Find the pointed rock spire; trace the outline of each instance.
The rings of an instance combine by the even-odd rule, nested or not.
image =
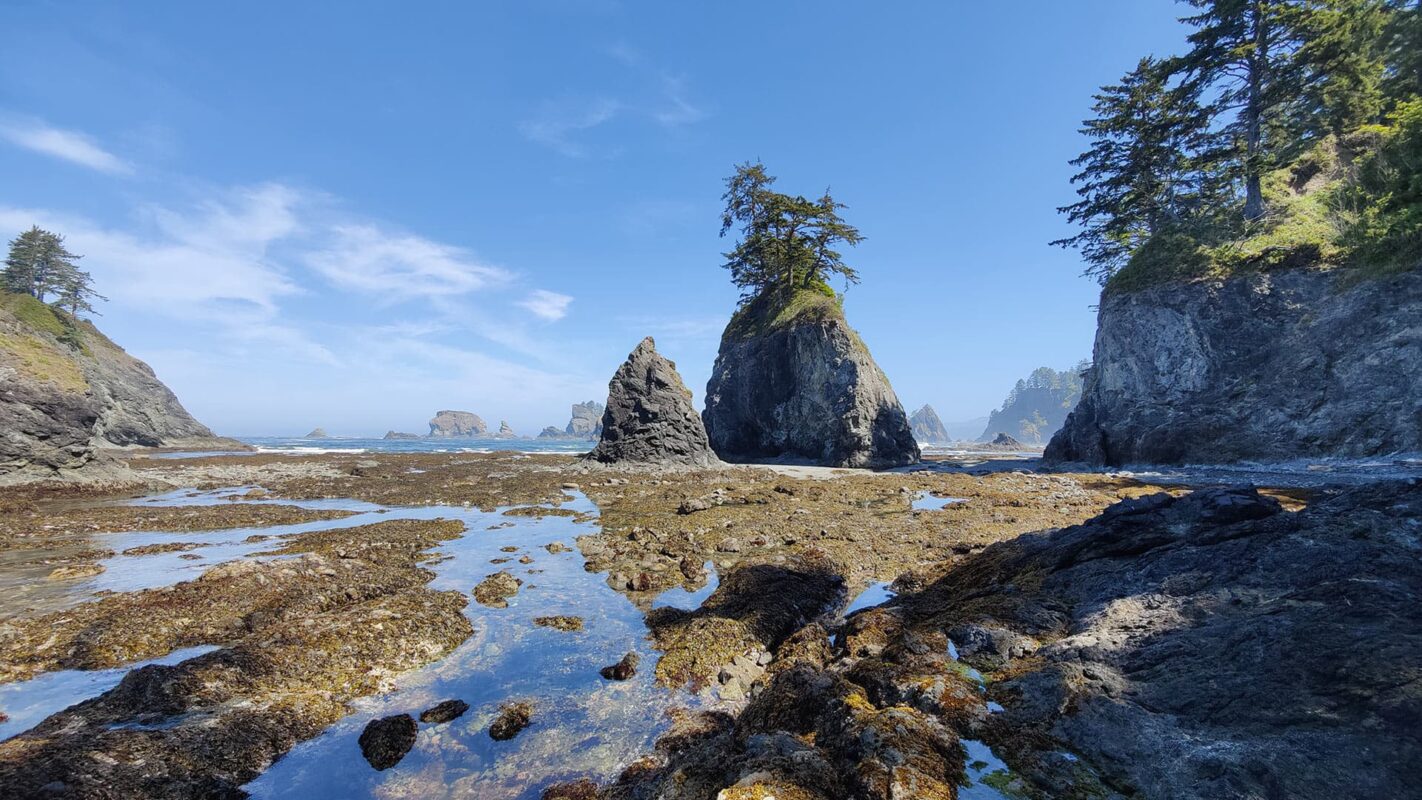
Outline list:
[[[610,381],[608,400],[603,414],[601,439],[588,458],[606,463],[633,463],[674,464],[708,466],[717,463],[700,416],[693,407],[691,394],[676,371],[675,364],[657,353],[653,339],[647,336],[632,352]]]

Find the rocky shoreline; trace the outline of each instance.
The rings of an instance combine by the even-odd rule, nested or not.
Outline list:
[[[1265,497],[1250,490],[1161,491],[1131,478],[1094,474],[828,471],[804,476],[762,467],[664,468],[593,464],[560,455],[432,454],[225,456],[133,461],[143,480],[206,489],[261,485],[227,503],[166,509],[116,504],[94,491],[12,490],[0,536],[34,554],[67,552],[70,567],[103,561],[105,531],[222,529],[332,516],[290,504],[334,497],[397,506],[449,505],[556,515],[571,490],[585,493],[601,512],[585,534],[546,547],[554,555],[571,543],[585,568],[640,608],[656,661],[599,661],[612,683],[640,673],[703,697],[704,708],[676,713],[660,744],[629,769],[548,788],[548,797],[953,797],[975,763],[964,748],[993,747],[1011,769],[991,773],[1009,796],[1206,797],[1283,780],[1297,797],[1338,796],[1354,777],[1346,759],[1372,753],[1368,790],[1397,787],[1415,743],[1398,723],[1416,711],[1418,679],[1396,665],[1418,662],[1417,574],[1396,543],[1417,547],[1420,488],[1413,482]],[[137,669],[116,688],[0,744],[0,785],[19,787],[16,796],[232,796],[292,746],[346,716],[352,700],[385,691],[397,673],[431,663],[469,637],[470,592],[430,589],[432,547],[472,533],[455,521],[391,521],[282,537],[265,544],[276,560],[238,559],[168,588],[113,593],[55,611],[12,609],[0,620],[0,660],[10,681],[57,669],[112,667],[200,644],[221,648],[174,666]],[[840,620],[846,600],[887,581],[898,596]],[[1250,657],[1209,657],[1206,642],[1274,642]],[[582,637],[583,619],[557,616],[533,623],[555,636]],[[1296,779],[1268,768],[1287,746],[1308,756]],[[1290,714],[1259,714],[1257,707],[1329,709],[1302,729]],[[653,606],[671,588],[705,597],[686,609]],[[1296,650],[1320,640],[1341,659]],[[540,736],[537,710],[523,738]],[[1227,743],[1240,757],[1210,756]],[[1194,750],[1175,744],[1188,729]]]

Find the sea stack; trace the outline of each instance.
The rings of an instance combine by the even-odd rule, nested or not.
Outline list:
[[[675,364],[657,353],[653,339],[647,336],[632,352],[610,381],[608,400],[603,416],[601,439],[588,458],[605,463],[634,463],[709,466],[717,463],[700,416],[692,406],[692,397],[676,370]]]
[[[429,422],[429,438],[468,438],[485,435],[487,431],[486,423],[479,417],[471,412],[450,410],[440,410]]]
[[[887,379],[856,332],[848,325],[837,297],[824,286],[763,293],[739,309],[726,328],[707,390],[705,424],[714,450],[722,459],[734,462],[779,460],[832,466],[886,468],[918,462],[920,453],[904,411]]]
[[[950,437],[945,427],[931,405],[926,404],[910,416],[909,420],[914,437],[920,443],[931,443],[940,444],[950,441]]]
[[[605,409],[603,404],[590,400],[586,402],[573,404],[571,411],[571,419],[565,429],[566,434],[591,438],[600,435],[603,429],[602,420]]]

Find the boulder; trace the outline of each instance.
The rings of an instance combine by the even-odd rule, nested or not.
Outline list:
[[[905,413],[888,381],[857,334],[850,328],[836,298],[816,288],[803,288],[787,296],[783,291],[764,294],[743,305],[725,329],[707,392],[705,423],[715,453],[732,463],[774,460],[844,467],[893,467],[918,462],[920,454]]]
[[[429,438],[470,438],[487,434],[487,426],[481,418],[471,412],[448,410],[440,410],[429,422]]]
[[[420,721],[431,724],[441,724],[449,722],[463,715],[469,708],[468,703],[458,699],[450,699],[437,704],[421,713],[419,717]]]
[[[635,463],[707,466],[717,464],[700,417],[691,404],[691,394],[685,387],[673,363],[657,353],[653,339],[648,336],[635,348],[610,381],[608,404],[604,412],[602,433],[599,443],[587,457],[605,463]]]
[[[418,728],[414,719],[408,714],[399,714],[371,721],[365,728],[358,739],[358,743],[365,758],[374,769],[382,771],[398,764],[415,744]]]
[[[511,702],[502,706],[499,714],[491,725],[489,731],[490,737],[497,741],[504,741],[514,737],[530,724],[532,719],[533,705],[527,702]]]

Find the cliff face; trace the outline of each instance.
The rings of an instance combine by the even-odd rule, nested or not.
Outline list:
[[[1102,298],[1093,361],[1080,403],[1047,448],[1046,458],[1114,465],[1133,463],[1215,463],[1331,456],[1358,458],[1422,451],[1422,270],[1349,285],[1341,275],[1300,271],[1243,276],[1220,282],[1156,287]]]
[[[728,462],[773,459],[801,460],[828,466],[861,467],[889,467],[917,462],[919,455],[906,415],[887,380],[856,333],[848,325],[836,300],[813,290],[802,290],[790,298],[759,298],[739,310],[726,329],[708,386],[704,418],[713,449]]]
[[[4,293],[0,298],[0,482],[57,476],[100,460],[105,448],[166,446],[205,449],[242,445],[218,437],[191,416],[147,364],[132,357],[87,322],[72,323],[29,296]]]
[[[602,433],[604,408],[603,404],[593,400],[582,403],[573,404],[571,411],[571,419],[563,431],[569,435],[587,437],[596,437]]]

